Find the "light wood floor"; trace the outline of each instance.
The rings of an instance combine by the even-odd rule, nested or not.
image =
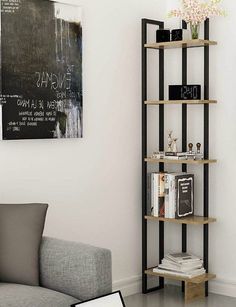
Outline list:
[[[164,287],[166,288],[163,290],[145,295],[139,294],[131,296],[125,298],[126,307],[188,307],[236,307],[236,298],[234,298],[213,294],[209,294],[209,297],[203,300],[197,301],[193,303],[188,304],[184,304],[184,300],[181,291],[179,287],[169,285]]]

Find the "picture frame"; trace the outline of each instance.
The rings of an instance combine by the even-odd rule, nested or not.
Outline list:
[[[71,305],[71,307],[126,307],[122,296],[121,291],[117,291],[115,292],[101,296],[85,301],[75,304]]]
[[[2,0],[0,33],[1,37],[0,52],[1,57],[0,66],[3,85],[0,89],[0,140],[72,139],[78,139],[83,137],[83,18],[83,9],[81,5],[74,3],[67,3],[63,0],[51,1],[37,1],[33,0],[21,1],[14,1]]]

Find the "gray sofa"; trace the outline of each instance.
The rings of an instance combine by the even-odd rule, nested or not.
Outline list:
[[[108,293],[112,292],[111,265],[111,252],[108,250],[78,243],[64,241],[56,239],[44,237],[42,241],[40,253],[40,283],[41,287],[33,287],[22,285],[0,283],[0,307],[66,307],[78,302]]]

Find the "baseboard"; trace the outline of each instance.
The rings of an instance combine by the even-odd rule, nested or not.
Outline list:
[[[122,294],[124,297],[132,295],[139,293],[141,293],[142,289],[142,281],[141,276],[134,276],[130,278],[128,278],[114,282],[113,287],[114,291],[121,290]],[[217,280],[210,281],[209,284],[209,292],[221,295],[233,297],[236,297],[236,281],[233,281],[221,279],[215,279]]]
[[[123,293],[122,294],[124,297],[132,295],[139,293],[141,293],[142,289],[142,280],[141,276],[135,276],[121,280],[115,281],[113,284],[113,290],[115,291],[119,290]]]
[[[135,276],[114,282],[113,285],[113,290],[115,291],[119,290],[123,293],[122,294],[124,297],[136,294],[142,292],[142,277],[141,275],[139,276]],[[150,277],[149,280],[149,287],[153,287],[156,286],[157,280],[155,277]]]
[[[236,281],[233,281],[221,279],[216,279],[209,282],[209,292],[226,296],[235,297],[236,297]]]

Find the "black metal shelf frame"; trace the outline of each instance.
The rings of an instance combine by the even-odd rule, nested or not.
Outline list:
[[[156,25],[160,29],[164,29],[164,22],[148,19],[142,19],[142,290],[144,294],[164,288],[164,278],[160,277],[158,286],[153,288],[148,288],[147,283],[147,276],[144,271],[147,269],[147,221],[144,217],[147,212],[147,163],[144,161],[147,156],[147,106],[144,102],[148,99],[147,94],[147,60],[148,52],[144,45],[147,44],[148,25]],[[203,166],[203,183],[204,187],[203,204],[203,217],[209,217],[209,165],[207,164]],[[204,159],[209,159],[209,105],[207,104],[203,106],[204,120]],[[204,46],[204,99],[209,100],[209,46]],[[160,49],[156,52],[159,52],[159,100],[164,100],[164,49]],[[183,152],[187,151],[187,104],[182,104],[182,150]],[[164,105],[159,105],[159,150],[164,152]],[[203,225],[203,251],[204,267],[208,273],[208,256],[209,240],[208,225]],[[164,221],[159,221],[159,263],[164,257]],[[182,48],[182,83],[183,85],[187,84],[187,70],[188,48]],[[182,227],[182,252],[187,252],[187,225],[183,224]],[[204,24],[204,39],[209,41],[209,20],[206,20]],[[159,163],[159,171],[164,171],[164,163]],[[205,295],[208,296],[208,281],[205,284]],[[182,164],[182,171],[187,172],[187,164]],[[186,22],[183,22],[183,28],[187,28]],[[182,291],[184,291],[184,283],[182,283]]]

